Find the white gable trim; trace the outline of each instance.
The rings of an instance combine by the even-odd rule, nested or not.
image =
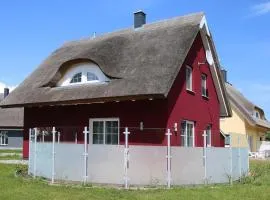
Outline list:
[[[205,15],[204,15],[201,20],[200,25],[200,27],[199,25],[200,29],[205,29],[208,36],[210,36],[210,32],[208,27],[207,22]]]
[[[227,116],[229,116],[229,113],[226,102],[221,86],[221,81],[218,75],[216,62],[215,64],[215,60],[212,65],[209,64],[212,75],[216,76],[214,77],[213,78],[214,82],[216,89],[221,91],[217,93],[220,103],[224,104],[225,111]],[[212,57],[215,58],[212,56],[216,53],[211,50],[208,38],[207,39],[207,34],[210,38],[210,33],[208,28],[207,23],[205,16],[204,16],[201,21],[200,25],[201,31],[200,29],[200,33],[203,43],[203,44],[205,51],[209,51]]]

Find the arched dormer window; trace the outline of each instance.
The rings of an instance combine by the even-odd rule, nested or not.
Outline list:
[[[102,72],[97,64],[90,62],[82,62],[84,63],[79,63],[72,65],[65,71],[63,76],[59,82],[58,82],[57,86],[66,86],[80,84],[101,84],[109,81],[109,78]]]

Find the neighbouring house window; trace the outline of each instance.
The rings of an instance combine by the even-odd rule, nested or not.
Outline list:
[[[206,146],[211,147],[211,125],[208,125],[205,131],[206,131]]]
[[[87,72],[87,81],[94,81],[99,80],[97,76],[93,73],[91,72]]]
[[[204,74],[202,74],[201,77],[201,88],[202,96],[207,97],[208,97],[207,82],[207,76]]]
[[[192,83],[192,68],[188,66],[186,66],[186,89],[190,91],[194,90],[193,89],[192,86],[193,88]]]
[[[107,118],[109,119],[92,119],[90,120],[90,124],[93,136],[93,144],[115,144],[115,145],[119,144],[119,120],[117,119],[113,119]]]
[[[225,136],[225,146],[230,146],[231,140],[230,136],[231,135],[227,134]]]
[[[190,121],[182,121],[181,124],[181,146],[188,147],[194,147],[194,139],[195,141],[194,134],[194,122]]]
[[[255,117],[259,119],[260,119],[260,113],[257,111],[255,111]]]
[[[78,73],[74,75],[71,80],[70,83],[80,83],[82,80],[82,73]]]
[[[6,131],[1,131],[0,134],[0,145],[8,145],[8,136]]]

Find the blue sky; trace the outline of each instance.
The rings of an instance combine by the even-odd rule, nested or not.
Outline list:
[[[135,0],[131,1],[121,0],[102,0],[98,1],[80,0],[73,1],[57,0],[48,0],[44,1],[26,0],[22,1],[16,0],[0,1],[0,90],[5,86],[13,87],[19,84],[54,50],[66,41],[82,38],[89,37],[95,32],[100,34],[132,26],[133,20],[133,12],[142,9],[147,13],[147,22],[151,22],[172,17],[199,11],[205,11],[209,26],[213,35],[222,65],[228,70],[228,77],[230,82],[238,88],[251,100],[255,103],[264,108],[270,118],[270,48],[270,0],[240,0],[234,1],[230,0],[222,1],[211,0],[205,1],[191,0],[187,1],[177,0]]]

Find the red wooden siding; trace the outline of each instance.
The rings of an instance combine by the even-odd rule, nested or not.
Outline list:
[[[173,134],[172,139],[172,145],[180,145],[180,124],[181,120],[186,120],[195,121],[195,146],[202,146],[203,142],[202,133],[208,124],[212,124],[212,146],[222,146],[222,140],[219,134],[219,103],[208,64],[198,66],[198,62],[205,62],[205,53],[200,35],[198,35],[184,63],[193,68],[193,85],[194,93],[190,93],[186,91],[185,80],[185,66],[181,70],[178,74],[167,99],[160,99],[148,100],[116,102],[100,104],[77,105],[71,106],[58,106],[25,108],[24,112],[25,116],[24,147],[23,156],[28,157],[28,129],[33,127],[70,126],[79,126],[81,130],[85,126],[89,126],[89,118],[119,118],[120,124],[120,143],[124,143],[124,135],[122,134],[125,126],[130,127],[130,143],[133,144],[156,145],[166,145],[165,129],[173,127],[174,123],[178,123],[178,131]],[[203,98],[201,94],[201,73],[207,74],[207,86],[209,94],[209,99]],[[68,135],[68,130],[63,130],[67,136],[62,136],[61,139],[72,140]],[[140,121],[144,123],[144,131],[139,130]],[[83,134],[77,136],[79,141],[83,141]]]
[[[203,146],[203,139],[202,134],[208,124],[212,124],[212,146],[221,146],[222,142],[220,138],[219,127],[220,106],[218,98],[211,74],[210,69],[208,64],[198,65],[198,62],[203,63],[205,62],[205,52],[200,34],[196,38],[180,72],[177,77],[169,94],[168,99],[168,106],[169,114],[167,126],[171,128],[176,121],[178,124],[178,133],[172,135],[172,145],[180,145],[180,120],[189,120],[195,122],[195,146]],[[185,65],[192,67],[193,87],[194,94],[186,90],[185,77]],[[201,86],[201,75],[202,73],[207,75],[207,87],[209,95],[209,99],[202,97]]]

